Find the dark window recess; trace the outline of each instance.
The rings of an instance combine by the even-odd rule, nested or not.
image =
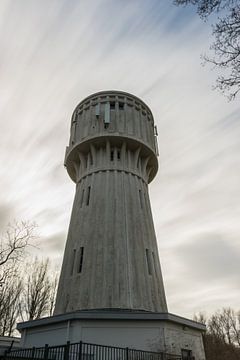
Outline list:
[[[110,110],[115,110],[115,102],[110,102]]]
[[[82,193],[81,199],[81,203],[80,207],[84,206],[83,205],[84,199],[84,194],[85,190],[83,188]]]
[[[104,127],[106,130],[109,126],[109,123],[104,123]]]
[[[151,262],[149,254],[149,249],[146,249],[146,258],[148,270],[148,274],[151,275],[152,275],[152,269]]]
[[[182,360],[189,360],[193,359],[192,354],[192,350],[186,349],[181,349]]]
[[[74,268],[75,262],[76,253],[76,249],[74,249],[73,252],[72,256],[71,269],[70,275],[73,275]]]
[[[114,150],[111,150],[110,153],[110,160],[113,161],[114,159]]]
[[[80,247],[79,261],[78,272],[79,273],[81,273],[82,272],[83,262],[84,248],[85,247]]]
[[[89,185],[87,192],[87,199],[86,204],[88,207],[90,200],[90,196],[91,188]]]
[[[124,110],[124,103],[123,102],[119,102],[119,110]]]
[[[117,158],[119,161],[121,157],[121,153],[119,149],[117,152]]]
[[[143,191],[139,190],[139,195],[140,205],[142,209],[143,207],[142,196],[142,192]]]

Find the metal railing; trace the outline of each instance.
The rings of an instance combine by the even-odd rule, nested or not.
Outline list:
[[[182,360],[181,356],[170,354],[163,352],[155,352],[131,349],[127,347],[126,348],[94,344],[81,342],[77,343],[72,343],[68,342],[64,345],[54,346],[45,345],[45,347],[35,348],[25,348],[6,351],[3,359],[10,360],[23,360],[27,359],[34,360]]]

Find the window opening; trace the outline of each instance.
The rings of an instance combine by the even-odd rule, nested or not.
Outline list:
[[[124,103],[123,102],[119,102],[119,110],[124,110]]]
[[[192,358],[192,350],[186,349],[181,349],[182,360],[188,360]]]
[[[117,158],[119,161],[121,157],[121,153],[119,149],[117,152]]]
[[[100,115],[100,103],[98,103],[95,107],[95,113],[96,117],[99,117]]]
[[[106,130],[109,126],[109,123],[104,123],[104,127]]]
[[[139,197],[141,209],[143,208],[142,196],[142,192],[143,191],[139,190]]]
[[[73,275],[75,261],[76,253],[76,249],[74,249],[73,252],[72,257],[71,270],[70,275]]]
[[[110,153],[110,161],[114,161],[114,150],[111,150]]]
[[[152,270],[150,258],[149,253],[149,249],[146,249],[146,258],[148,270],[148,274],[151,275],[152,275]]]
[[[85,190],[83,188],[82,193],[81,199],[81,203],[80,207],[84,206],[83,205],[84,198],[84,194]]]
[[[110,102],[110,110],[115,110],[115,102]]]
[[[104,120],[105,125],[106,123],[109,124],[110,122],[110,104],[109,102],[105,104]]]
[[[84,248],[85,247],[80,247],[80,253],[79,262],[78,273],[81,273],[82,272],[83,262]]]
[[[89,185],[87,195],[87,200],[86,204],[88,207],[90,200],[90,194],[91,188]]]

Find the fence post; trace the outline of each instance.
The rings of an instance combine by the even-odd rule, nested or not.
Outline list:
[[[48,344],[45,344],[44,353],[44,360],[47,360],[48,358],[48,353],[49,347],[48,349]]]
[[[35,347],[33,347],[31,353],[31,358],[34,359],[35,351]]]
[[[126,353],[125,357],[125,360],[129,360],[129,349],[127,346],[125,349],[125,355]]]
[[[70,343],[70,341],[67,341],[67,343],[64,347],[64,360],[68,360],[69,358]]]
[[[80,341],[79,344],[79,355],[78,359],[81,360],[82,360],[82,341]]]

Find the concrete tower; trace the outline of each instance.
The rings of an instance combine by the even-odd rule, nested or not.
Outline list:
[[[122,309],[140,310],[166,313],[167,308],[155,234],[148,192],[148,186],[158,171],[156,130],[152,113],[148,106],[138,98],[128,93],[117,91],[104,91],[89,96],[78,105],[73,114],[71,124],[70,143],[66,150],[65,164],[70,177],[76,184],[76,191],[60,278],[55,309],[55,315],[78,310],[103,309]]]

